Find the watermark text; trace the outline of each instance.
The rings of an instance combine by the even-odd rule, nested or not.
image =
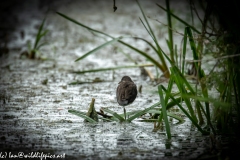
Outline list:
[[[8,159],[23,158],[37,158],[41,160],[46,160],[47,158],[58,159],[65,158],[65,153],[61,154],[55,154],[40,152],[31,152],[27,153],[21,152],[16,153],[8,152],[1,152],[0,150],[0,159]]]

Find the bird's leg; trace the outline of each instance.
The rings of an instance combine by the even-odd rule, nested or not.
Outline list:
[[[124,106],[124,111],[125,121],[126,119],[126,111]]]

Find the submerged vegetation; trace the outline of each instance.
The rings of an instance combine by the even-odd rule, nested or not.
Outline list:
[[[194,25],[190,24],[173,13],[170,7],[169,0],[166,0],[166,8],[158,4],[157,6],[166,12],[168,23],[168,39],[166,43],[169,49],[169,54],[163,51],[144,11],[139,2],[136,1],[141,11],[143,18],[140,18],[141,23],[152,39],[153,43],[141,37],[131,37],[141,40],[154,50],[159,59],[155,59],[152,55],[133,46],[125,42],[122,36],[116,38],[106,33],[89,27],[73,19],[62,13],[57,12],[57,14],[70,21],[95,33],[103,35],[112,39],[79,57],[76,61],[82,60],[86,57],[104,47],[113,43],[119,43],[131,49],[147,59],[157,68],[161,71],[163,76],[169,79],[168,85],[166,88],[162,85],[158,85],[159,101],[144,110],[128,113],[129,116],[133,115],[126,120],[129,122],[146,113],[154,113],[154,125],[155,129],[160,128],[164,122],[167,136],[170,140],[172,134],[169,125],[170,107],[177,107],[188,117],[199,131],[203,134],[211,134],[215,135],[219,133],[236,133],[239,127],[240,111],[239,105],[240,97],[240,87],[239,83],[240,78],[238,65],[239,61],[239,33],[235,37],[234,32],[227,32],[221,28],[221,24],[218,24],[216,16],[212,13],[213,5],[211,2],[203,4],[200,1],[204,11],[204,15],[203,19],[200,18],[193,2],[190,2],[191,10],[195,12],[202,25],[202,30],[200,31],[195,28]],[[185,59],[188,47],[191,51],[193,59],[192,63],[197,83],[193,85],[187,78],[185,68],[186,59]],[[183,30],[183,44],[175,45],[173,34],[172,17],[186,26]],[[205,54],[209,54],[216,59],[216,63],[207,75],[202,68],[203,58]],[[123,116],[107,109],[102,110],[114,116],[106,118],[111,121],[124,121]],[[82,74],[88,72],[93,72],[124,68],[122,67],[107,68],[77,72],[74,73]],[[212,86],[217,90],[219,96],[215,99],[208,93]],[[177,93],[172,92],[172,88],[175,84],[178,89]],[[173,115],[177,120],[182,121],[180,117]],[[83,118],[87,113],[79,113]],[[76,114],[77,111],[71,111],[68,112]],[[231,24],[230,26],[227,30],[231,30]],[[90,122],[97,122],[91,119]],[[178,48],[182,48],[181,52]],[[179,60],[179,55],[182,58]],[[134,66],[139,68],[139,65]],[[161,107],[156,110],[160,105]]]

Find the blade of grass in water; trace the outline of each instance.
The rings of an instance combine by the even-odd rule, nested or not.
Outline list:
[[[176,66],[170,68],[172,74],[171,75],[174,79],[177,86],[181,94],[187,94],[187,92],[185,88],[184,77],[181,76],[181,73],[179,73]],[[187,106],[190,113],[190,114],[195,121],[198,122],[197,117],[196,117],[193,109],[192,106],[190,99],[190,98],[181,97],[184,99],[184,100]]]
[[[79,58],[75,60],[75,62],[80,60],[88,56],[93,53],[94,53],[100,49],[108,45],[112,44],[112,43],[117,41],[122,38],[121,36],[117,38],[115,38],[109,41],[104,43],[104,44],[101,45],[88,52]]]
[[[128,122],[130,122],[135,119],[144,114],[148,111],[160,105],[160,102],[159,102],[155,104],[150,107],[138,112],[133,116],[127,119]]]
[[[121,43],[135,51],[140,54],[146,58],[150,61],[160,69],[163,71],[165,70],[163,66],[156,60],[154,60],[156,59],[152,57],[146,53],[128,44],[122,41],[121,42]]]
[[[36,49],[41,38],[42,37],[47,33],[47,30],[42,33],[43,28],[45,21],[45,17],[41,24],[36,37],[34,47],[33,49]]]
[[[71,73],[82,74],[92,72],[96,72],[107,71],[111,70],[124,69],[129,68],[144,67],[151,67],[154,65],[152,64],[141,64],[139,65],[125,66],[114,67],[104,68],[95,69],[82,71],[74,71]]]
[[[166,107],[165,102],[163,95],[162,89],[162,85],[159,85],[158,88],[159,96],[162,107],[163,119],[164,119],[166,131],[168,139],[171,139],[171,133],[170,126],[168,120]]]
[[[91,123],[98,123],[96,121],[86,115],[86,113],[74,110],[68,110],[69,113],[76,115],[86,120]]]
[[[214,104],[215,105],[227,108],[231,106],[231,104],[230,103],[222,102],[218,100],[212,99],[214,98],[207,97],[209,98],[203,97],[192,95],[187,94],[183,94],[180,96],[194,99],[197,99],[199,101],[206,102],[210,102]]]
[[[176,103],[183,112],[192,122],[198,129],[201,133],[205,135],[205,134],[209,134],[210,133],[205,131],[201,128],[202,127],[198,125],[198,124],[190,115],[182,106],[181,104],[180,106],[180,102],[179,104],[174,97],[170,94],[170,98]],[[165,92],[166,94],[168,92],[163,85],[162,88]]]
[[[179,121],[178,125],[179,123],[183,123],[184,121],[184,119],[179,116],[178,116],[175,114],[168,112],[167,111],[167,116],[171,117]],[[158,110],[150,110],[147,112],[145,113],[152,113],[159,114],[162,112]],[[156,120],[157,120],[157,119],[156,118]]]
[[[199,62],[194,62],[194,63],[197,73],[198,80],[199,80],[202,91],[203,96],[207,98],[208,98],[208,91],[206,86],[205,81],[202,81],[203,77],[204,79],[205,77],[204,71],[201,68],[201,63]],[[199,60],[200,56],[201,58],[200,52],[202,52],[197,50],[193,35],[190,27],[186,27],[186,30],[188,35],[190,46],[192,50],[194,60]],[[209,103],[207,102],[205,102],[205,106],[207,115],[207,124],[210,125],[211,125],[210,118],[210,114]],[[197,105],[196,105],[198,115],[200,122],[204,123],[203,122],[202,114],[198,111],[200,111],[200,107]]]
[[[111,114],[121,122],[125,121],[124,118],[115,112],[112,111],[106,108],[102,108],[103,111]]]
[[[101,119],[104,121],[108,121],[113,122],[114,120],[106,118],[100,117],[98,118]]]

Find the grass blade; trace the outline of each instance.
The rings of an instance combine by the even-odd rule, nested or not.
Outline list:
[[[167,111],[167,116],[171,117],[177,120],[181,123],[183,123],[185,120],[184,119],[180,117],[175,114],[168,112]],[[150,110],[145,113],[148,113],[161,114],[161,111],[159,110]],[[157,120],[157,119],[156,118],[156,120]]]
[[[193,55],[194,60],[199,60],[199,57],[197,52],[196,45],[194,41],[194,40],[190,27],[186,27],[186,31],[188,36],[190,45]],[[198,68],[197,62],[194,62],[196,70],[197,69],[198,71],[199,66]]]
[[[169,45],[167,46],[169,46],[171,61],[172,59],[173,63],[175,62],[174,55],[174,51],[173,47],[174,45],[173,38],[172,29],[171,14],[169,3],[169,0],[166,0],[166,5],[167,9],[166,13],[167,11],[168,26],[168,31],[169,41]]]
[[[145,42],[157,53],[158,51],[150,42],[145,39],[138,37],[134,37],[135,39],[139,39]]]
[[[125,121],[125,119],[121,116],[115,112],[112,111],[106,108],[102,108],[103,111],[111,114],[121,122]]]
[[[150,107],[138,112],[133,116],[127,119],[128,122],[130,122],[135,119],[144,114],[150,110],[160,105],[160,102],[159,102],[155,104]]]
[[[184,25],[189,27],[193,30],[199,34],[201,34],[201,32],[199,31],[194,27],[185,21],[181,19],[181,18],[170,12],[171,16],[172,16],[179,21],[184,24]],[[166,9],[160,5],[159,4],[155,4],[162,9],[167,12],[167,9]]]
[[[177,124],[181,124],[185,122],[185,120],[179,116],[178,116],[175,114],[167,112],[167,114],[168,116],[173,118],[179,121]]]
[[[39,44],[35,50],[36,52],[38,50],[43,46],[47,44],[48,44],[48,42],[44,42],[40,44],[40,46]]]
[[[159,85],[158,88],[159,95],[161,104],[162,106],[162,110],[163,118],[165,123],[166,131],[168,139],[171,139],[171,133],[170,126],[168,120],[166,107],[165,102],[163,95],[162,89],[162,85]]]
[[[180,104],[181,103],[178,103],[174,97],[170,94],[170,98],[174,101],[183,112],[192,122],[198,129],[202,134],[204,134],[205,135],[210,133],[205,131],[198,125],[198,124],[190,115]],[[162,88],[166,93],[168,92],[164,87],[163,85]]]
[[[82,118],[86,120],[91,123],[98,123],[96,121],[86,115],[86,113],[74,110],[68,110],[69,113],[73,114]]]
[[[146,23],[147,24],[147,27],[146,26],[146,25],[144,25],[143,21],[140,19],[143,24],[145,28],[148,32],[149,34],[152,38],[156,45],[158,50],[157,50],[156,54],[157,53],[162,63],[162,65],[164,69],[165,70],[160,69],[163,71],[164,74],[166,71],[165,77],[169,78],[168,77],[170,76],[169,73],[167,65],[165,61],[164,56],[163,56],[161,51],[162,51],[161,47],[159,45],[155,35],[154,34],[154,33],[149,23],[143,10],[139,2],[138,1],[138,0],[137,1],[137,3],[140,9]],[[148,27],[148,30],[147,28]]]
[[[186,51],[187,41],[187,30],[185,27],[184,35],[183,48],[182,56],[183,54],[182,59],[183,59],[182,62],[182,74],[184,74],[185,64]]]
[[[109,70],[125,69],[128,68],[145,67],[151,67],[154,65],[152,64],[138,64],[140,65],[125,66],[114,67],[104,68],[95,69],[80,71],[74,71],[71,73],[81,74],[93,72],[110,71]]]
[[[38,32],[35,40],[34,48],[32,49],[36,49],[41,38],[43,36],[47,33],[47,30],[43,32],[45,33],[42,34],[43,27],[46,19],[44,17],[44,19],[41,24],[39,30],[38,28]]]
[[[185,88],[185,77],[183,77],[183,76],[176,66],[170,68],[172,74],[171,75],[174,79],[177,86],[181,94],[188,94],[188,93]],[[196,115],[195,117],[194,111],[191,104],[190,98],[182,97],[184,100],[192,117],[196,122],[198,121]],[[187,80],[186,83],[188,83]]]
[[[80,60],[90,55],[91,54],[95,53],[95,52],[104,47],[108,45],[113,43],[113,42],[117,41],[122,38],[121,35],[120,37],[112,39],[113,40],[108,41],[105,43],[99,46],[88,52],[79,58],[75,60],[75,62]]]
[[[163,71],[165,71],[165,69],[163,65],[162,65],[156,60],[152,57],[150,56],[146,53],[128,44],[122,41],[119,42],[126,46],[130,48],[140,54],[146,58],[159,68]]]
[[[141,18],[139,18],[145,29],[152,38],[154,41],[154,38],[152,34],[148,29],[144,23]]]
[[[102,34],[108,37],[113,38],[113,37],[105,33],[91,28],[73,19],[67,16],[66,15],[59,12],[56,12],[57,14],[70,21],[85,28],[89,30],[97,33]]]

